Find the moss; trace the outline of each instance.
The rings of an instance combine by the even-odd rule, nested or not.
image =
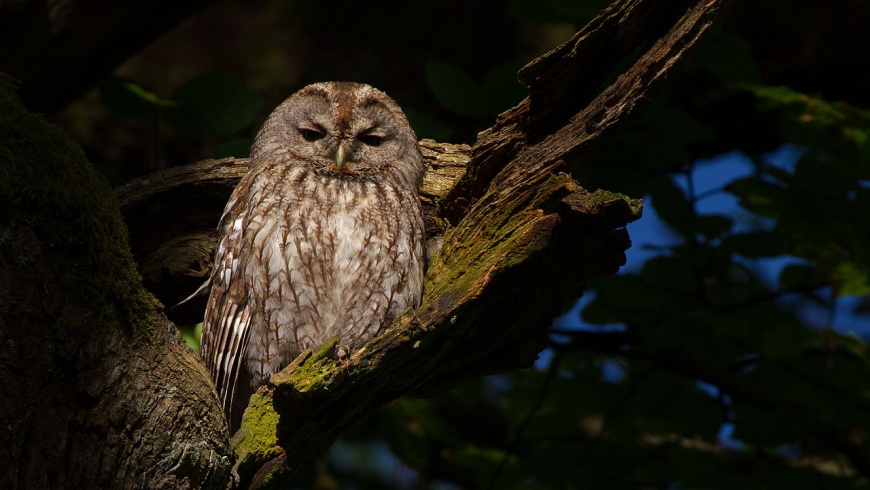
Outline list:
[[[575,184],[566,175],[547,175],[541,181],[524,183],[523,189],[516,188],[505,198],[491,197],[491,202],[472,211],[490,214],[486,216],[469,216],[458,226],[445,233],[443,248],[434,258],[428,271],[423,308],[428,307],[431,301],[443,301],[447,297],[459,302],[465,294],[475,294],[485,283],[492,273],[507,269],[522,262],[530,255],[546,246],[550,239],[549,230],[552,226],[542,209],[552,208],[559,199],[574,188]]]
[[[59,318],[57,328],[70,328],[83,334],[99,325],[115,324],[119,314],[134,328],[148,333],[152,327],[151,315],[158,303],[143,287],[127,244],[127,232],[108,182],[91,167],[80,148],[58,129],[50,124],[42,117],[29,112],[21,105],[8,81],[0,78],[0,204],[0,228],[30,243],[17,245],[13,251],[15,255],[32,254],[33,261],[43,254],[50,264],[55,285],[66,293],[66,303],[84,307],[89,311]],[[0,245],[11,248],[9,243]]]
[[[274,409],[271,396],[259,392],[254,394],[244,415],[241,427],[233,437],[231,443],[237,458],[234,470],[237,474],[250,475],[266,462],[282,454],[282,449],[278,446],[277,431],[279,416]]]
[[[245,454],[254,453],[270,453],[277,445],[276,429],[278,425],[279,417],[273,408],[271,396],[258,392],[253,395],[243,418],[242,426],[232,439],[232,443],[237,452],[242,450]],[[257,437],[251,437],[254,433]]]
[[[643,210],[643,200],[629,197],[623,194],[618,193],[601,189],[598,189],[589,196],[588,201],[590,207],[592,208],[616,201],[624,201],[628,206],[632,215],[632,221],[640,218]]]
[[[314,390],[321,385],[328,383],[331,378],[330,374],[335,370],[336,364],[334,358],[335,352],[338,342],[338,337],[334,337],[307,356],[302,357],[292,364],[296,366],[283,372],[289,373],[289,377],[285,377],[282,372],[272,381],[276,383],[289,383],[300,392],[306,392]]]

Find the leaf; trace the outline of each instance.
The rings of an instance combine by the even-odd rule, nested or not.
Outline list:
[[[475,471],[478,488],[492,488],[491,483],[495,475],[496,468],[503,466],[497,480],[503,485],[520,480],[522,476],[517,465],[517,458],[497,449],[484,448],[469,444],[454,452],[455,463]],[[502,488],[501,485],[494,488]]]
[[[669,300],[669,292],[664,288],[658,288],[635,275],[622,275],[624,276],[602,277],[589,281],[588,286],[597,292],[595,299],[582,310],[582,316],[584,321],[594,324],[602,325],[617,323],[648,320],[650,316],[658,316],[660,312],[660,305]]]
[[[481,84],[488,106],[488,111],[490,115],[495,115],[515,105],[523,99],[527,93],[526,89],[518,82],[516,74],[522,66],[519,63],[509,62],[496,67],[489,72],[484,78]]]
[[[435,97],[443,107],[455,113],[470,117],[486,117],[489,113],[489,107],[485,101],[486,97],[481,84],[476,81],[469,72],[455,65],[439,61],[429,61],[425,67],[427,82]]]
[[[836,266],[831,279],[835,286],[835,292],[837,296],[854,295],[866,295],[870,294],[870,271],[866,267],[862,267],[852,262],[845,261],[840,263]]]
[[[453,127],[434,117],[424,112],[412,108],[404,107],[403,110],[417,136],[421,139],[428,138],[438,141],[449,141],[453,138],[456,131]]]
[[[760,231],[737,234],[727,237],[723,240],[720,246],[724,251],[735,253],[747,258],[752,258],[773,257],[785,254],[787,251],[785,239],[781,234],[775,231]]]
[[[430,400],[407,398],[401,398],[392,404],[391,408],[396,414],[409,420],[413,420],[418,425],[420,433],[430,438],[455,445],[460,445],[464,442],[462,438],[458,437],[456,429],[449,424],[439,413],[435,406]]]
[[[182,335],[187,345],[193,349],[199,351],[202,328],[202,323],[199,323],[193,326],[177,326]]]
[[[589,451],[582,445],[576,442],[554,440],[536,444],[532,453],[523,460],[523,468],[528,475],[532,477],[537,484],[534,488],[588,488],[590,472],[601,468],[597,466],[577,465],[579,455]]]
[[[760,179],[756,177],[748,177],[750,178],[739,179],[726,186],[726,190],[740,198],[740,203],[742,207],[754,213],[769,217],[776,219],[780,216],[783,204],[789,202],[785,193],[786,191],[780,186]]]
[[[378,417],[379,421],[377,433],[382,440],[387,443],[395,456],[410,466],[420,470],[425,470],[428,465],[427,455],[429,450],[429,442],[417,428],[413,419],[408,419],[399,411],[388,409],[381,412]]]
[[[789,322],[773,325],[766,325],[761,332],[760,352],[768,359],[775,359],[795,356],[818,344],[820,337],[818,333],[798,323],[795,319],[791,318]]]
[[[114,112],[119,115],[141,119],[152,118],[157,107],[173,107],[174,102],[160,97],[138,85],[131,78],[115,77],[108,77],[101,82],[98,88],[101,101]]]
[[[802,288],[811,287],[809,288],[821,287],[827,283],[827,279],[824,275],[820,273],[815,265],[799,264],[790,264],[783,268],[779,276],[780,287],[785,288]]]
[[[747,83],[759,83],[762,79],[756,62],[751,57],[751,47],[745,42],[720,30],[713,30],[707,38],[699,44],[693,59],[694,63],[726,83],[742,82]]]
[[[426,64],[426,73],[427,81],[436,98],[443,107],[459,115],[476,118],[487,118],[497,114],[514,105],[524,97],[527,91],[517,82],[516,73],[520,66],[515,63],[507,63],[493,68],[480,83],[467,71],[455,65],[439,61],[431,61]]]
[[[683,292],[694,292],[698,288],[697,275],[692,263],[691,258],[686,255],[676,257],[668,256],[659,256],[651,259],[644,265],[641,277],[650,283],[648,289],[669,290],[675,290]],[[661,308],[661,303],[649,305],[657,309]]]
[[[650,187],[650,193],[653,204],[660,217],[673,229],[684,236],[693,236],[695,228],[695,217],[694,210],[683,192],[672,180],[665,178],[659,178]]]
[[[709,239],[716,238],[731,230],[733,224],[733,220],[726,216],[718,214],[713,215],[700,215],[695,218],[697,231]]]
[[[218,145],[215,151],[214,158],[221,158],[230,157],[243,158],[248,156],[254,139],[250,137],[239,137],[237,138],[233,138]]]
[[[263,103],[263,98],[239,78],[225,73],[208,72],[200,75],[190,80],[179,88],[171,98],[179,105],[167,115],[168,122],[181,130],[193,134],[201,134],[206,131],[219,135],[231,135],[239,132],[252,124]]]

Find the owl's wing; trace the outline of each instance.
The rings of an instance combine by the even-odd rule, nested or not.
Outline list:
[[[246,258],[241,238],[249,205],[242,192],[246,186],[240,183],[227,205],[219,225],[220,236],[216,251],[214,268],[211,279],[211,289],[204,320],[201,347],[201,355],[210,372],[228,420],[231,433],[237,428],[252,391],[249,377],[243,361],[251,330],[251,310],[246,283],[242,275]]]

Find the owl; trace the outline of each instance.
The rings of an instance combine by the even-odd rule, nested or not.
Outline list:
[[[399,105],[384,93],[367,85],[345,81],[311,84],[285,100],[268,116],[252,147],[249,171],[233,191],[222,216],[201,340],[201,354],[217,388],[232,434],[238,427],[251,394],[306,349],[315,348],[338,336],[337,358],[344,358],[389,326],[398,313],[420,304],[425,257],[424,225],[418,191],[425,171],[417,139]]]

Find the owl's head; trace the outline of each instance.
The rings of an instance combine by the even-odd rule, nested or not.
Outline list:
[[[257,166],[262,161],[280,159],[297,164],[307,165],[317,172],[341,178],[359,179],[396,177],[418,186],[423,174],[422,160],[416,136],[403,112],[396,102],[384,93],[368,85],[350,82],[324,82],[307,86],[292,95],[273,111],[258,134],[251,152],[251,166]]]

